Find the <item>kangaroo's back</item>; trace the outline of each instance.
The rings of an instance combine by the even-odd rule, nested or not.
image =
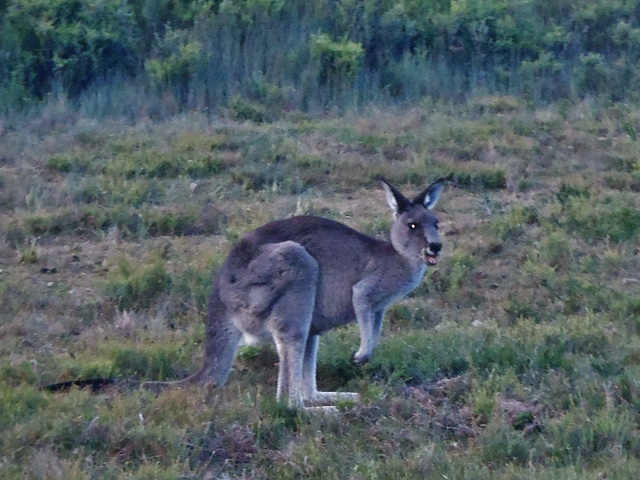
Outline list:
[[[267,244],[275,244],[291,240],[303,246],[318,263],[319,272],[312,329],[318,332],[347,323],[355,318],[352,299],[352,287],[364,277],[367,267],[375,256],[394,255],[393,247],[388,243],[365,235],[341,223],[320,217],[308,216],[298,216],[269,223],[245,235],[234,247],[229,256],[228,263],[232,269],[245,267],[260,251],[260,247]]]

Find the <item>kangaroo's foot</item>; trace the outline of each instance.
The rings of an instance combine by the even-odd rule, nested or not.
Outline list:
[[[317,413],[327,415],[336,415],[340,413],[340,411],[334,406],[314,406],[310,407],[305,407],[305,411],[311,413]]]
[[[355,402],[359,401],[360,397],[359,393],[347,392],[323,392],[317,391],[304,400],[305,407],[330,406],[342,401],[350,401]]]

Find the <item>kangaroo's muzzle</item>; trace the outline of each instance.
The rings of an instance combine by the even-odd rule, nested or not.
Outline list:
[[[429,244],[427,248],[423,250],[423,256],[426,262],[431,265],[437,265],[437,258],[441,250],[442,244],[438,242],[434,242]]]

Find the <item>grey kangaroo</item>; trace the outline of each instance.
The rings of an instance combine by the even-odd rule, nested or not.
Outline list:
[[[438,199],[445,182],[441,179],[432,184],[412,200],[407,199],[391,184],[383,180],[387,201],[394,213],[389,242],[367,236],[343,224],[327,219],[310,216],[300,216],[272,222],[244,235],[231,251],[214,279],[206,319],[205,354],[202,368],[186,379],[174,382],[147,382],[146,388],[196,383],[221,386],[226,382],[241,338],[270,337],[274,340],[279,357],[277,399],[295,407],[330,405],[341,399],[359,399],[356,393],[318,392],[316,382],[316,357],[320,333],[357,320],[360,333],[360,348],[351,356],[354,364],[365,364],[379,341],[383,316],[388,307],[414,289],[422,280],[427,266],[436,264],[442,246],[438,231],[438,221],[431,211]]]

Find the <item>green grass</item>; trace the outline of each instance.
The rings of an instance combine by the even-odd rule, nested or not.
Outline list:
[[[367,111],[318,117],[293,112],[276,117],[236,101],[228,119],[212,120],[194,113],[158,122],[93,121],[59,109],[53,130],[42,129],[46,119],[17,120],[4,134],[0,179],[0,408],[0,478],[311,478],[326,479],[471,478],[476,479],[635,478],[640,465],[640,259],[638,255],[640,195],[636,187],[638,144],[623,125],[637,125],[637,109],[586,103],[558,105],[535,111],[512,97],[486,97],[464,104]],[[131,378],[137,380],[183,378],[201,362],[204,314],[212,276],[240,235],[269,221],[301,213],[322,214],[384,239],[391,215],[376,180],[381,174],[415,194],[436,177],[449,176],[457,186],[446,189],[437,207],[444,244],[443,256],[412,295],[389,310],[381,342],[367,366],[355,367],[349,360],[359,343],[355,324],[323,336],[318,359],[318,383],[321,388],[361,392],[362,402],[341,404],[335,416],[292,411],[274,402],[278,358],[272,347],[242,349],[227,385],[221,389],[188,388],[153,394],[129,385],[94,394],[76,389],[58,394],[40,390],[41,385],[88,377]]]

